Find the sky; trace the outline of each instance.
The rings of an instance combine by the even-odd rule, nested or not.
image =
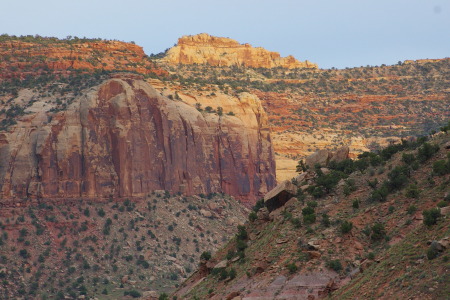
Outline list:
[[[0,0],[0,34],[55,36],[61,38],[72,36],[133,41],[144,48],[147,54],[160,52],[174,45],[179,37],[206,32],[212,35],[232,38],[241,43],[249,43],[256,47],[279,52],[282,56],[293,55],[298,59],[317,63],[320,68],[341,68],[371,65],[392,64],[408,59],[442,58],[450,56],[450,0],[271,0],[162,0],[158,1],[146,0]]]

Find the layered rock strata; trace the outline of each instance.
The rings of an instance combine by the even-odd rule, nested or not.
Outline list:
[[[308,61],[302,62],[291,56],[281,57],[279,53],[269,51],[261,47],[254,48],[249,44],[241,44],[231,38],[215,37],[204,33],[196,35],[190,36],[184,36],[178,39],[178,44],[170,49],[163,60],[169,63],[176,64],[208,64],[214,66],[242,66],[258,68],[270,68],[281,67],[290,69],[299,68],[318,68],[317,64],[312,63]]]

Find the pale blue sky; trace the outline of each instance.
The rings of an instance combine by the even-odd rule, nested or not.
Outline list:
[[[297,0],[229,0],[225,1],[203,0],[168,0],[164,1],[142,0],[0,0],[0,33],[20,35],[35,34],[50,36],[65,37],[69,35],[83,37],[97,37],[127,41],[133,41],[142,46],[147,54],[160,52],[176,43],[179,36],[204,32],[214,35],[228,37],[273,51],[278,51],[284,56],[291,54],[301,60],[308,59],[323,68],[336,67],[340,68],[365,65],[393,64],[400,60],[426,58],[441,58],[450,56],[450,0]]]

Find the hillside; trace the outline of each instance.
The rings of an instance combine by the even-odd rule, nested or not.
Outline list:
[[[157,191],[138,199],[117,199],[92,201],[81,199],[68,199],[57,201],[47,199],[38,201],[28,200],[17,202],[12,206],[0,206],[0,299],[76,299],[80,297],[103,299],[117,299],[123,297],[125,292],[136,291],[143,295],[152,295],[170,291],[194,271],[200,255],[203,251],[214,251],[232,236],[234,229],[244,217],[245,211],[236,201],[227,196],[216,194],[188,197],[171,194],[167,191]]]
[[[201,261],[199,269],[173,294],[182,299],[313,299],[321,298],[348,299],[445,299],[449,293],[450,267],[449,263],[450,163],[450,138],[448,134],[440,133],[426,143],[424,138],[390,146],[377,154],[364,154],[356,161],[346,160],[329,163],[326,168],[313,168],[297,176],[293,183],[286,182],[266,196],[263,202],[258,203],[245,226],[240,226],[235,237],[208,260]]]

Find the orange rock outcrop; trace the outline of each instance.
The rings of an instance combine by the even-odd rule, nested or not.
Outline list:
[[[204,33],[196,35],[179,37],[178,44],[170,49],[163,61],[173,64],[208,64],[214,66],[230,66],[234,65],[258,68],[270,68],[281,67],[290,69],[299,68],[318,68],[317,64],[312,63],[308,61],[302,62],[291,56],[281,57],[279,53],[269,51],[261,47],[254,48],[249,44],[241,44],[231,38],[215,37]]]
[[[18,40],[9,40],[0,42],[0,71],[1,69],[0,78],[5,78],[34,76],[42,72],[42,70],[50,70],[63,73],[78,69],[90,71],[99,70],[104,70],[108,71],[115,70],[129,71],[144,74],[154,73],[159,74],[166,74],[167,72],[155,66],[151,61],[147,59],[142,47],[134,44],[117,41],[106,41],[55,42],[49,41],[45,43],[35,42],[29,42]]]

